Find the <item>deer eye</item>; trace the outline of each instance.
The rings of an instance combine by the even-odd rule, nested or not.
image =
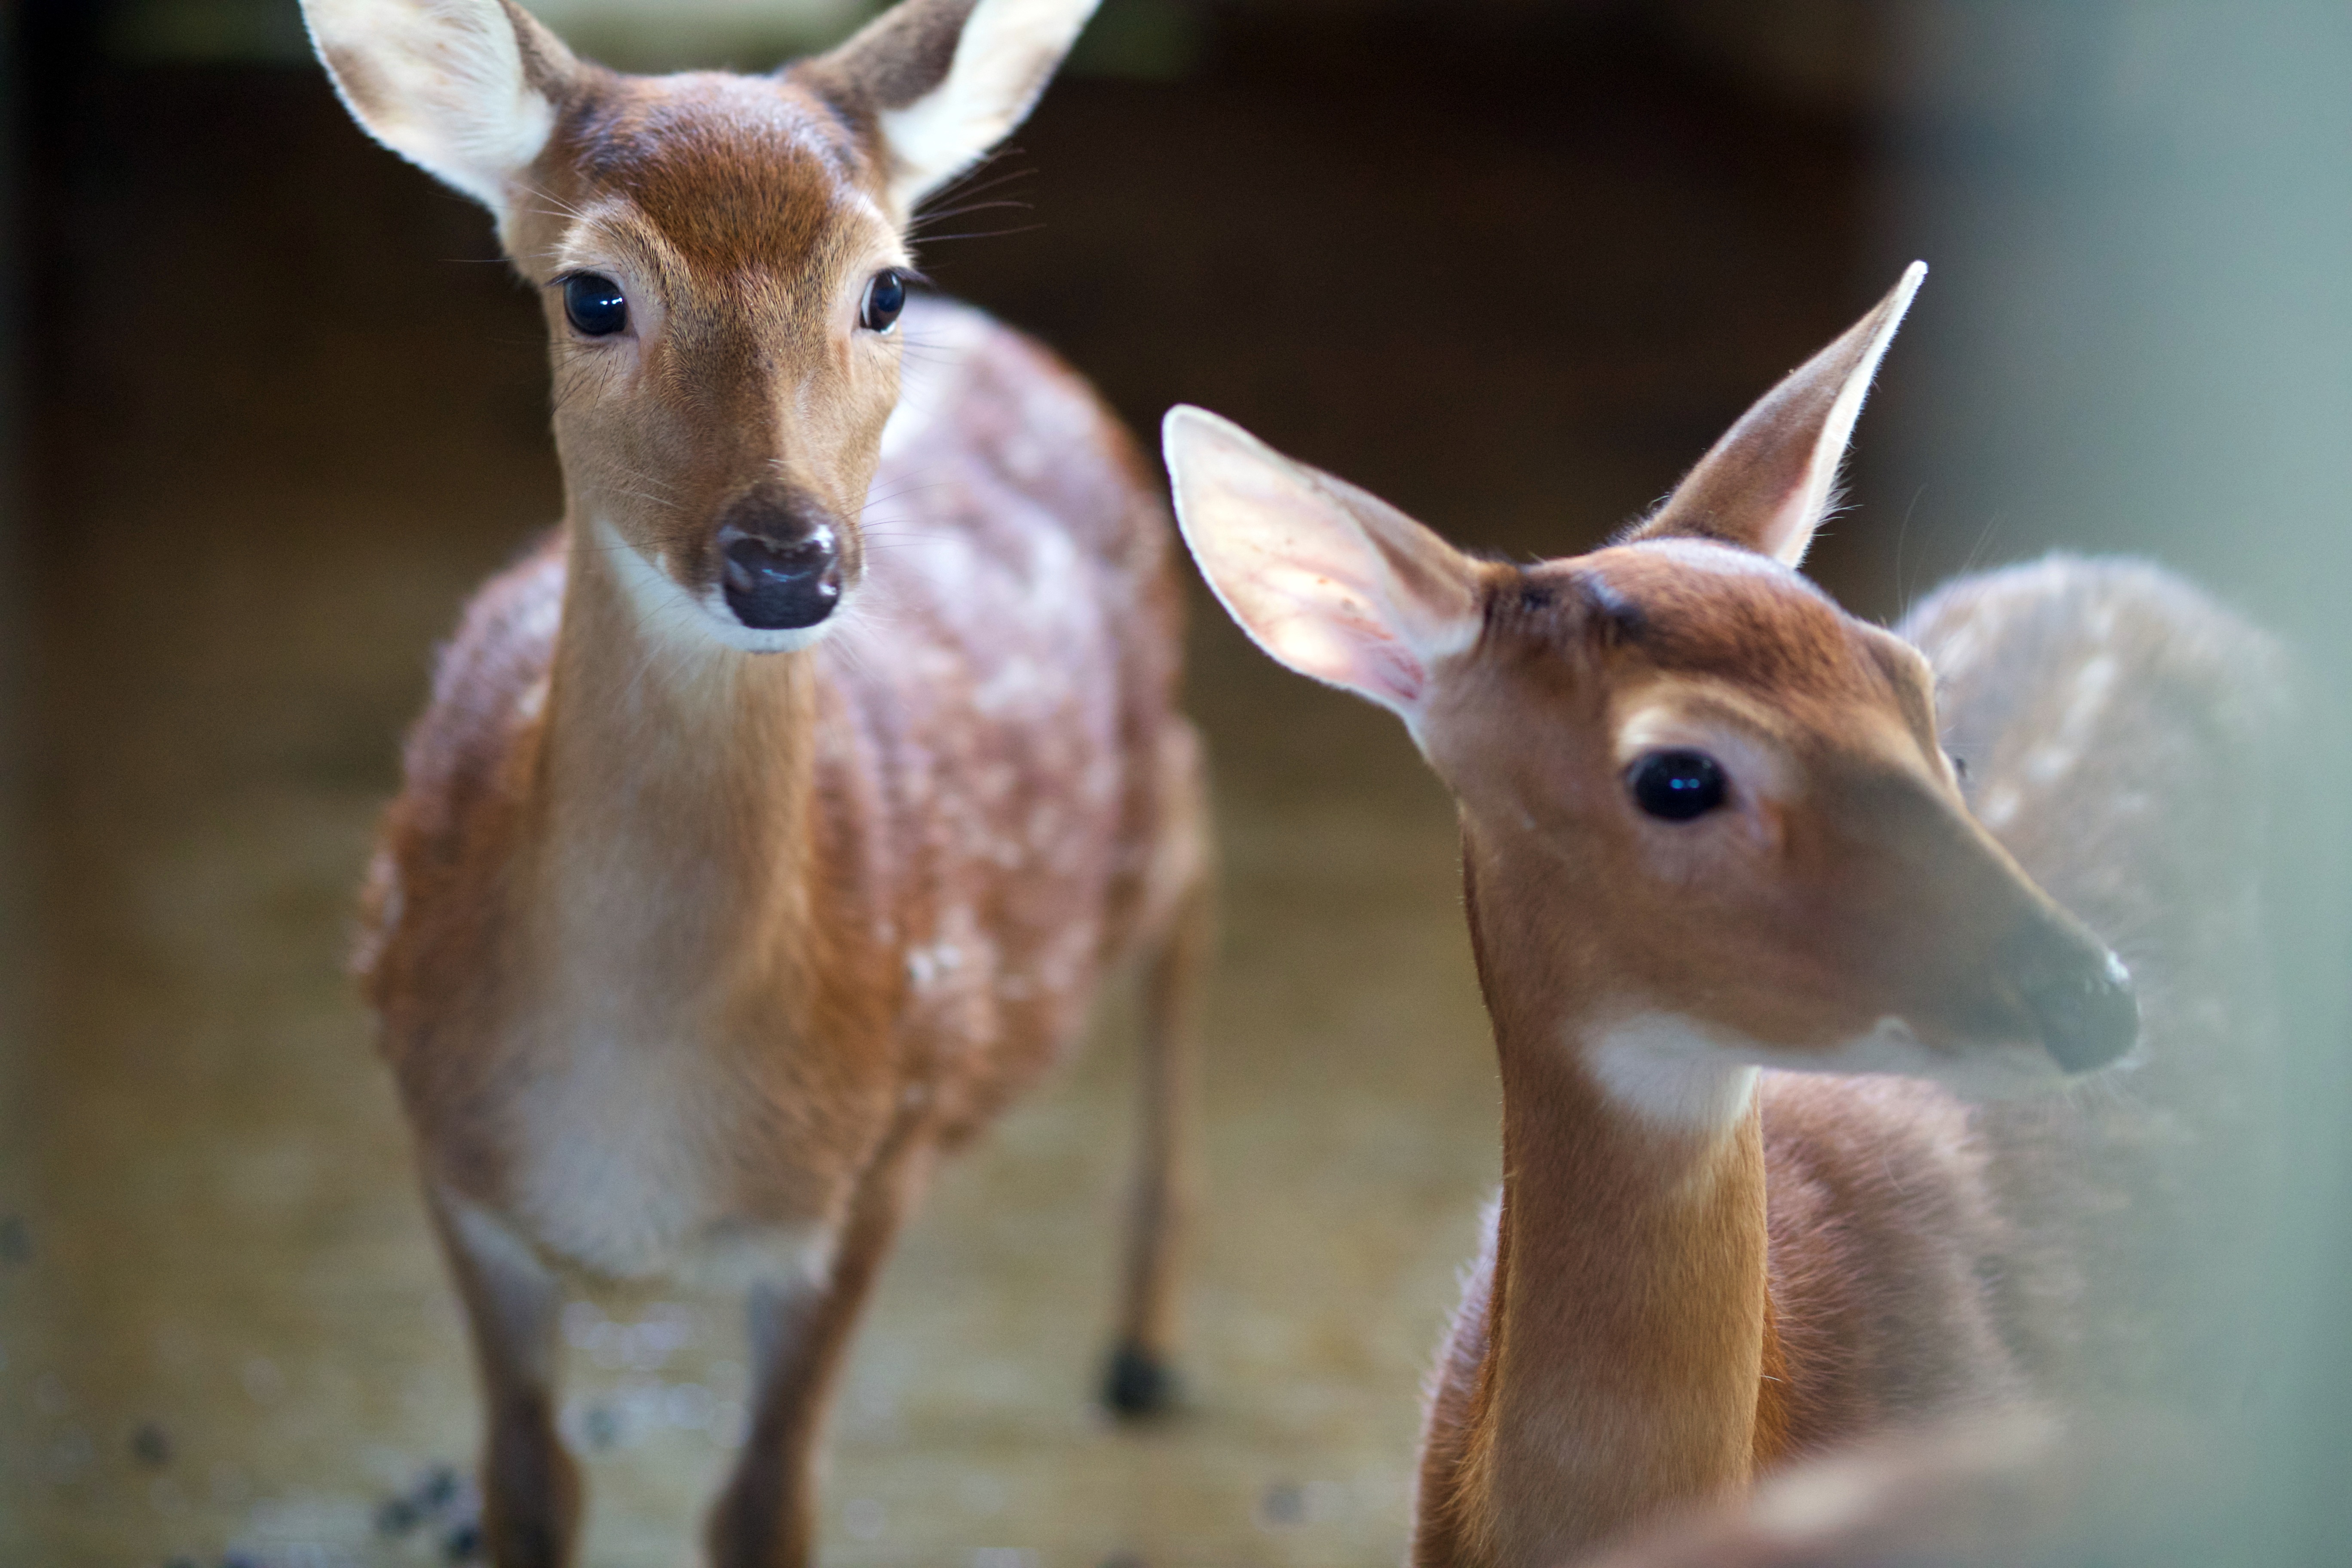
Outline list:
[[[903,310],[906,299],[905,279],[898,270],[886,268],[868,280],[860,307],[860,326],[878,333],[889,331],[897,322]]]
[[[610,279],[600,275],[585,273],[572,276],[564,284],[565,314],[572,326],[584,335],[594,337],[611,336],[625,329],[628,319],[626,300],[618,285]]]
[[[1652,816],[1673,822],[1686,822],[1721,806],[1727,795],[1727,779],[1719,763],[1706,753],[1687,749],[1654,752],[1635,762],[1628,775],[1628,784],[1640,808]]]

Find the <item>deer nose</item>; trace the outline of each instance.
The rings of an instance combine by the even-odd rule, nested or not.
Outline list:
[[[748,497],[731,509],[718,532],[723,594],[730,609],[746,627],[761,630],[800,629],[816,626],[830,616],[841,596],[840,548],[835,529],[808,508],[776,504]]]
[[[2011,980],[2040,1031],[2045,1049],[2068,1073],[2085,1073],[2105,1066],[2127,1052],[2138,1038],[2139,1015],[2134,984],[2126,967],[2113,952],[2084,933],[2039,943],[2035,952],[2011,970]]]

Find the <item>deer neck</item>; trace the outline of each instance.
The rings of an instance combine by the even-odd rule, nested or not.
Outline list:
[[[1643,1032],[1674,1026],[1608,1006],[1612,976],[1599,973],[1575,921],[1592,919],[1591,884],[1567,885],[1559,866],[1524,853],[1485,856],[1475,833],[1465,832],[1465,871],[1474,947],[1496,1037],[1504,1093],[1504,1182],[1486,1353],[1469,1435],[1465,1518],[1495,1563],[1556,1563],[1666,1507],[1717,1496],[1746,1482],[1754,1468],[1769,1319],[1764,1163],[1754,1068],[1673,1062]]]
[[[576,520],[572,529],[564,606],[551,671],[534,794],[535,842],[528,873],[545,952],[591,977],[625,976],[636,1005],[667,1017],[698,997],[719,1005],[770,980],[809,916],[817,686],[813,651],[751,654],[727,647],[688,618],[702,613],[679,600],[656,597],[648,564]]]

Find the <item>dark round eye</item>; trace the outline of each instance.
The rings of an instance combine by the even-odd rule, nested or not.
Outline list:
[[[1628,782],[1637,803],[1647,815],[1675,823],[1691,820],[1720,806],[1726,798],[1727,782],[1722,768],[1709,754],[1695,751],[1677,750],[1652,753],[1639,760],[1631,770]]]
[[[860,326],[877,332],[888,332],[898,321],[906,302],[905,279],[897,269],[885,269],[869,279],[860,306]]]
[[[572,325],[584,335],[601,337],[619,333],[628,325],[627,302],[618,285],[604,276],[584,273],[570,277],[564,283],[565,313]]]

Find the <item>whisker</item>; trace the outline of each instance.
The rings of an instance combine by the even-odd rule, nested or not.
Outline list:
[[[922,235],[930,225],[982,211],[1012,209],[1025,211],[1034,211],[1034,203],[1007,197],[973,203],[925,214],[907,230],[909,238]]]
[[[925,245],[961,240],[1009,237],[1035,232],[1049,226],[1042,222],[996,230],[976,231],[945,235],[928,235],[923,237]]]

